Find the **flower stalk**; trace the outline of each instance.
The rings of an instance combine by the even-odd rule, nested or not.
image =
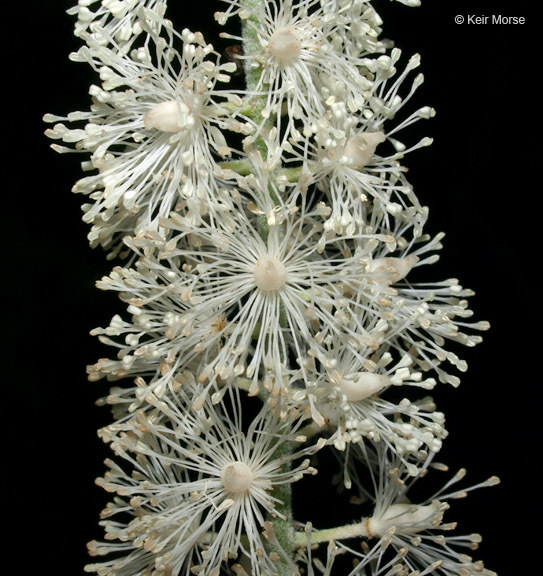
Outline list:
[[[247,91],[250,96],[250,117],[258,124],[262,124],[269,129],[271,125],[269,119],[265,117],[264,112],[266,105],[266,85],[262,83],[262,47],[258,33],[259,19],[265,14],[265,0],[243,0],[241,7],[247,11],[248,17],[242,16],[242,31],[244,62],[245,79]],[[263,159],[267,159],[268,147],[263,136],[257,136],[254,145]]]
[[[98,484],[114,496],[102,514],[105,538],[88,544],[93,561],[85,570],[105,576],[182,575],[296,576],[337,573],[336,555],[347,555],[357,574],[464,573],[494,574],[462,551],[478,547],[479,535],[449,536],[455,523],[442,521],[450,502],[474,488],[497,484],[495,478],[468,488],[451,489],[465,474],[461,470],[428,500],[412,501],[411,489],[430,469],[445,470],[433,461],[447,435],[445,417],[429,394],[440,382],[457,386],[467,364],[452,351],[450,343],[474,346],[489,323],[472,321],[467,299],[473,294],[455,279],[415,281],[413,270],[425,271],[436,261],[442,238],[424,232],[428,215],[406,178],[405,156],[431,143],[428,138],[407,145],[400,141],[402,129],[434,115],[428,106],[403,115],[403,109],[422,82],[417,55],[404,62],[401,51],[381,39],[381,20],[370,0],[223,0],[224,10],[214,15],[220,24],[241,20],[241,35],[223,34],[242,44],[246,89],[231,91],[228,84],[240,67],[219,54],[201,32],[174,28],[164,0],[84,1],[70,9],[81,46],[71,57],[99,72],[100,80],[91,87],[92,104],[87,112],[44,116],[55,150],[86,152],[85,173],[73,190],[86,196],[84,214],[91,246],[101,246],[117,265],[96,285],[117,293],[126,309],[92,333],[116,353],[88,367],[89,379],[115,381],[101,404],[111,406],[113,422],[98,433],[113,453]],[[303,497],[305,479],[324,466],[326,452],[338,465],[333,484],[311,489],[311,519],[296,519],[293,494]],[[345,510],[354,523],[316,529],[323,506],[337,507],[338,494],[366,507]],[[409,7],[419,1],[398,0]]]
[[[257,124],[262,124],[262,130],[263,134],[272,127],[271,118],[265,118],[266,96],[265,90],[269,88],[262,81],[262,61],[263,51],[258,32],[258,24],[265,15],[265,6],[266,0],[244,0],[243,4],[250,14],[247,18],[242,19],[243,50],[245,58],[245,75],[247,91],[252,94],[251,103],[251,116]],[[273,556],[274,552],[279,559],[277,567],[280,576],[290,576],[292,572],[293,556],[294,551],[293,542],[294,528],[292,510],[292,489],[290,484],[283,484],[275,487],[271,494],[278,502],[277,508],[278,514],[273,517],[268,516],[268,520],[271,521],[278,545],[268,542],[269,551]],[[275,456],[284,461],[283,468],[284,472],[288,473],[290,467],[291,447],[289,443],[283,443],[277,448]],[[254,145],[263,160],[267,161],[268,147],[264,135],[259,135],[256,139]],[[261,215],[259,228],[261,237],[268,245],[269,233],[269,224],[266,215]],[[279,199],[275,188],[270,184],[269,193],[275,206],[279,205]],[[281,165],[269,176],[272,183],[284,172]],[[280,313],[279,327],[283,330],[286,326],[284,313]]]

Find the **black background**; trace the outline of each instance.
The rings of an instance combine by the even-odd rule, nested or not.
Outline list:
[[[473,484],[495,474],[502,478],[501,486],[477,492],[455,504],[446,519],[459,521],[459,533],[481,532],[485,540],[476,555],[502,576],[537,573],[538,534],[541,525],[539,405],[540,401],[541,265],[539,238],[541,145],[538,129],[540,99],[536,85],[540,72],[540,48],[535,44],[540,23],[528,1],[423,0],[423,7],[412,9],[384,0],[373,3],[384,20],[384,35],[393,38],[406,56],[419,51],[426,80],[412,105],[429,104],[438,110],[435,119],[419,123],[418,132],[434,137],[434,145],[410,155],[406,160],[417,195],[430,209],[429,232],[446,231],[445,246],[435,271],[442,277],[455,276],[477,292],[471,303],[477,318],[492,322],[483,344],[464,353],[470,367],[457,391],[442,385],[435,395],[439,406],[447,415],[449,436],[439,457],[454,470],[464,465]],[[113,313],[124,312],[121,303],[94,288],[94,282],[111,269],[101,251],[87,248],[86,225],[80,221],[80,199],[69,191],[80,175],[78,155],[59,155],[50,150],[41,119],[46,112],[61,114],[88,108],[87,86],[97,80],[89,70],[68,60],[68,53],[79,46],[72,34],[72,18],[64,13],[73,1],[30,0],[3,8],[3,103],[2,285],[6,321],[3,325],[3,495],[7,508],[3,519],[10,538],[3,557],[13,555],[20,574],[80,575],[87,560],[85,541],[102,536],[96,519],[107,498],[92,480],[103,472],[102,461],[108,454],[96,436],[96,428],[109,422],[109,412],[94,405],[107,386],[86,381],[85,366],[108,352],[87,334],[93,327],[106,325]],[[214,32],[212,14],[218,3],[171,1],[171,16],[179,29],[186,27]],[[525,16],[525,25],[513,26],[454,24],[456,14]]]

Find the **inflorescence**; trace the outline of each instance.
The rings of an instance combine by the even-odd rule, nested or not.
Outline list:
[[[57,152],[82,151],[84,175],[73,188],[85,197],[83,209],[91,246],[101,246],[116,265],[97,287],[118,293],[127,310],[93,332],[116,353],[89,366],[89,378],[116,382],[101,403],[111,406],[114,421],[99,432],[114,454],[98,483],[113,497],[102,513],[105,540],[88,544],[95,561],[85,569],[101,576],[215,576],[372,575],[493,575],[465,552],[477,548],[479,535],[455,536],[453,523],[444,521],[449,502],[470,490],[450,488],[464,476],[462,470],[427,501],[413,502],[410,487],[442,464],[433,462],[446,436],[445,417],[428,394],[438,383],[458,384],[467,364],[452,350],[479,343],[487,322],[472,321],[467,299],[472,293],[454,278],[428,281],[428,266],[436,262],[443,235],[431,236],[424,231],[428,213],[407,181],[403,158],[432,141],[402,142],[402,129],[435,114],[430,106],[406,112],[411,97],[423,81],[418,54],[404,62],[402,52],[381,38],[381,20],[370,0],[226,0],[214,17],[236,49],[228,59],[198,32],[173,27],[165,0],[81,0],[70,11],[81,46],[71,57],[97,72],[89,111],[45,118]],[[337,463],[336,481],[311,494],[316,519],[301,521],[294,517],[293,495],[301,495],[326,453]],[[317,529],[319,511],[339,493],[348,493],[353,504],[349,522]],[[419,6],[418,0],[398,0],[409,6]],[[478,486],[495,485],[495,477]]]

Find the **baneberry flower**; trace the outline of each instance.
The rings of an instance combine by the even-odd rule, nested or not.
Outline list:
[[[224,28],[223,37],[238,42],[229,61],[200,32],[174,28],[164,0],[81,0],[69,12],[76,17],[74,33],[83,43],[72,59],[88,65],[98,74],[89,111],[46,117],[55,150],[84,152],[83,169],[88,173],[73,188],[86,196],[83,219],[91,225],[90,244],[103,247],[117,266],[97,283],[99,288],[117,292],[127,309],[93,333],[117,353],[89,365],[89,379],[115,382],[100,403],[112,406],[113,422],[98,433],[114,453],[99,484],[114,496],[103,512],[104,542],[91,542],[88,549],[96,561],[85,568],[102,576],[292,576],[347,573],[353,576],[493,574],[462,551],[478,547],[479,535],[454,536],[454,524],[443,522],[449,501],[471,489],[450,491],[462,472],[431,497],[417,499],[411,487],[432,469],[444,467],[432,461],[447,436],[444,414],[429,394],[439,381],[457,386],[468,365],[458,356],[456,345],[474,346],[489,323],[472,320],[467,298],[473,294],[454,278],[438,280],[429,275],[444,235],[425,232],[429,209],[421,204],[406,176],[405,155],[432,143],[429,137],[405,144],[402,130],[435,114],[428,105],[406,113],[422,78],[418,54],[402,65],[402,53],[380,37],[382,22],[371,0],[224,0],[215,18]],[[326,470],[329,452],[338,464],[333,485],[318,485],[310,521],[298,522],[292,493],[303,494],[308,476]],[[349,495],[348,524],[320,527],[319,513],[337,493]],[[233,74],[246,86],[229,89]],[[419,6],[419,0],[398,0],[408,6]],[[478,486],[495,485],[495,477]]]

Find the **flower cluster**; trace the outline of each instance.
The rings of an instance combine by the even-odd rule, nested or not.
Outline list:
[[[83,44],[71,59],[91,66],[101,80],[90,88],[91,110],[46,118],[56,151],[83,151],[85,175],[73,188],[87,198],[83,208],[91,246],[102,246],[117,265],[97,286],[117,293],[128,309],[92,333],[117,353],[89,366],[89,378],[116,382],[102,403],[112,406],[113,422],[99,433],[115,455],[99,484],[114,497],[101,515],[106,541],[89,543],[91,556],[104,557],[86,568],[103,576],[251,575],[348,574],[492,574],[456,549],[465,545],[475,548],[478,536],[445,538],[442,518],[448,497],[441,493],[418,505],[408,499],[407,488],[427,472],[446,435],[445,419],[427,392],[440,382],[456,385],[467,364],[457,355],[458,344],[474,346],[488,323],[470,321],[469,292],[455,279],[425,281],[426,267],[437,260],[442,238],[424,233],[429,210],[421,204],[405,176],[404,155],[431,143],[428,138],[409,144],[398,139],[403,129],[435,114],[428,106],[404,114],[406,105],[422,81],[417,55],[404,62],[401,51],[381,39],[381,20],[370,0],[223,0],[224,10],[214,14],[226,39],[237,43],[232,62],[197,32],[174,29],[164,0],[82,0],[69,12],[77,17],[75,34]],[[339,487],[370,507],[354,524],[319,530],[293,519],[292,493],[319,469],[320,454],[332,452],[340,463]],[[241,68],[245,82],[243,89],[229,87]],[[350,557],[355,567],[344,571],[343,558]],[[419,1],[400,0],[415,7]]]

